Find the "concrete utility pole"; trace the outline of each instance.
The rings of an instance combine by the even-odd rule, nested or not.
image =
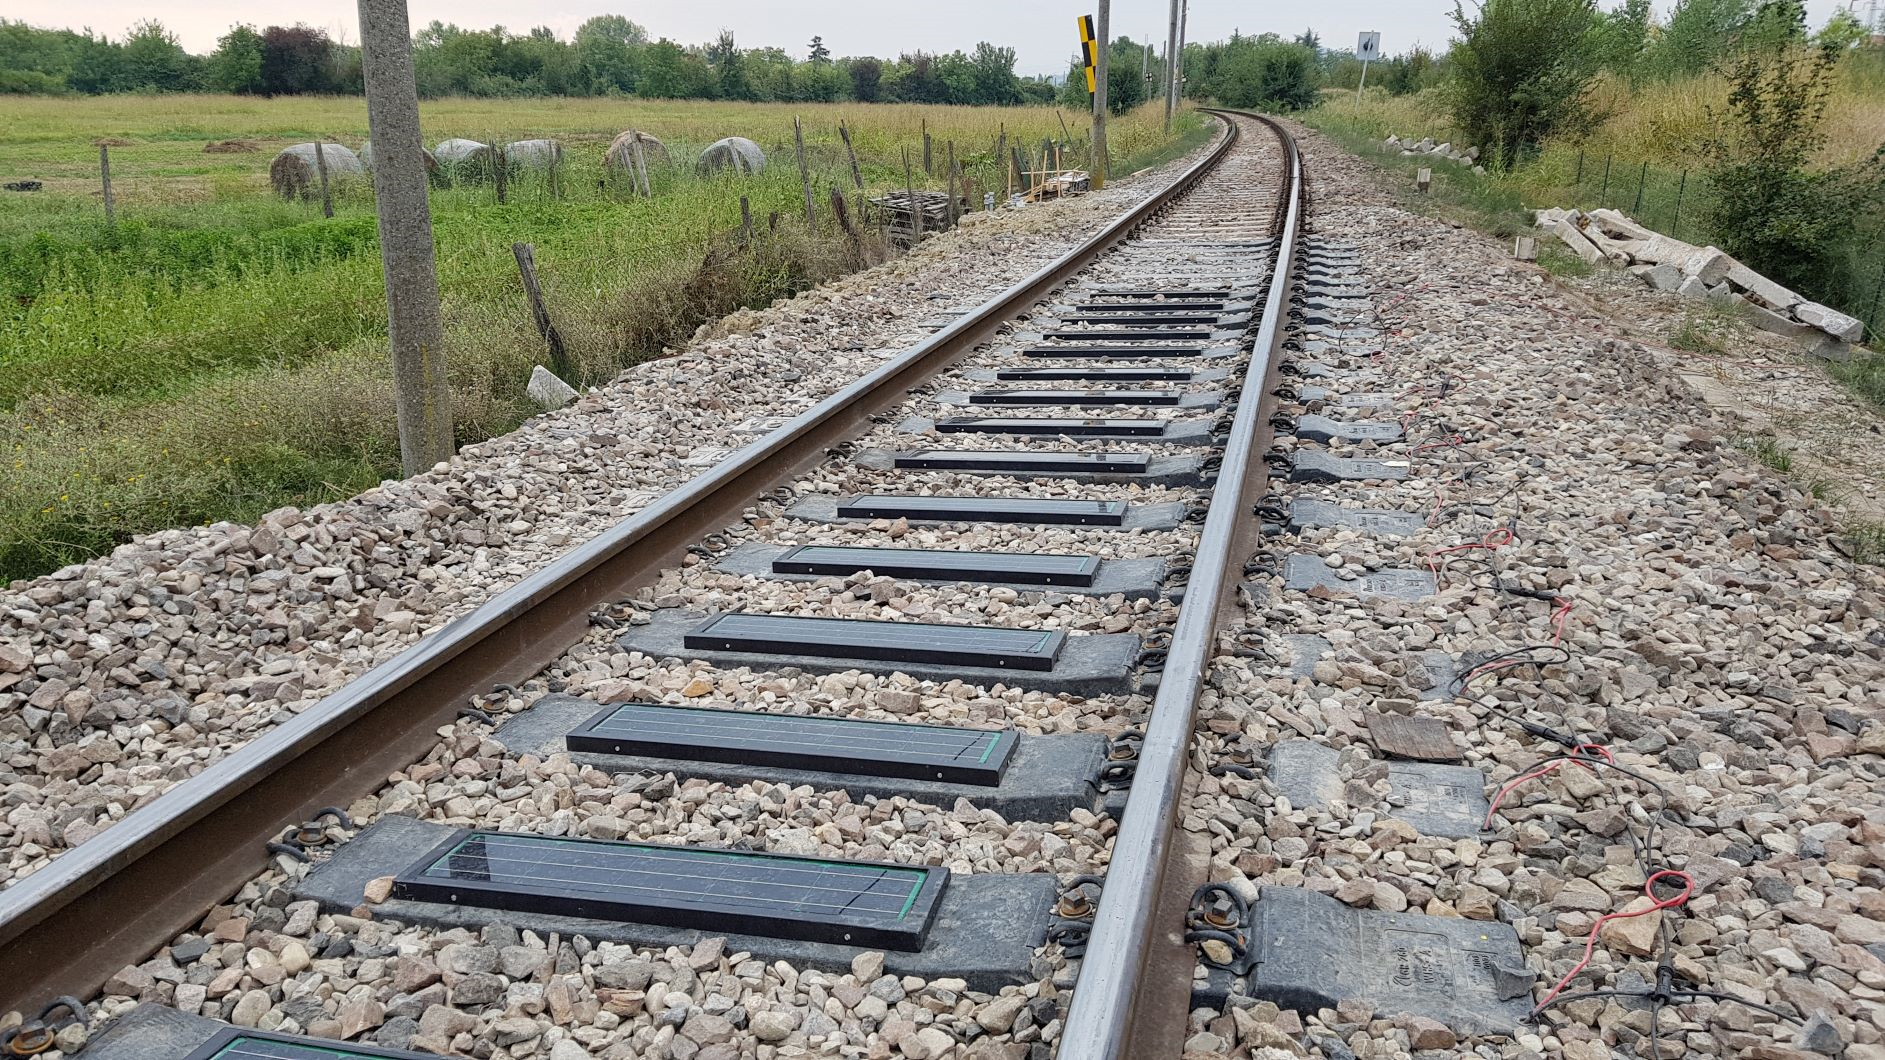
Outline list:
[[[1109,30],[1109,0],[1097,0],[1097,9],[1095,49],[1095,90],[1093,94],[1092,170],[1089,175],[1092,189],[1104,188],[1109,167],[1106,131],[1106,121],[1108,104]]]
[[[1184,66],[1183,59],[1188,23],[1188,0],[1179,0],[1179,16],[1176,46],[1173,67],[1173,99],[1172,106],[1175,112],[1182,107],[1184,84]]]
[[[1173,91],[1176,81],[1173,73],[1178,39],[1181,0],[1170,0],[1170,9],[1168,39],[1166,43],[1163,94],[1165,103],[1164,112],[1164,131],[1169,134],[1174,107]]]
[[[454,447],[451,397],[447,375],[426,171],[421,138],[406,0],[359,0],[364,81],[375,160],[373,174],[381,249],[389,312],[389,336],[394,362],[398,428],[403,469],[414,476],[451,457]]]

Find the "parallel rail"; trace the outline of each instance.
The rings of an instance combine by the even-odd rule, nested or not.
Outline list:
[[[1074,989],[1058,1054],[1061,1060],[1110,1060],[1125,1057],[1147,990],[1147,965],[1156,950],[1157,908],[1165,883],[1199,699],[1213,652],[1220,615],[1254,543],[1249,515],[1252,498],[1261,495],[1268,473],[1259,448],[1269,439],[1265,413],[1287,317],[1295,245],[1301,235],[1304,193],[1300,155],[1292,138],[1280,125],[1260,115],[1226,111],[1257,119],[1271,128],[1285,147],[1285,209],[1278,214],[1280,225],[1268,293],[1216,487],[1145,734],[1127,805],[1115,841],[1093,927]]]
[[[910,389],[980,344],[1193,188],[1237,143],[1238,127],[1230,120],[1218,145],[1177,180],[1053,263],[684,485],[217,763],[0,894],[0,947],[8,969],[0,979],[0,1010],[30,1011],[59,995],[92,996],[112,973],[160,948],[266,866],[265,843],[325,805],[346,803],[422,756],[436,738],[434,732],[475,695],[539,672],[585,634],[589,614],[647,584],[697,540],[735,520],[753,500],[822,458],[829,447],[854,436]],[[1181,767],[1191,713],[1229,564],[1237,553],[1230,542],[1249,487],[1262,386],[1245,388],[1219,489],[1235,489],[1239,503],[1214,503],[1189,599],[1213,604],[1183,608],[1140,775],[1159,792],[1156,809],[1135,797],[1119,842],[1147,843],[1156,860],[1128,850],[1128,863],[1162,864],[1172,803],[1162,774]],[[1088,1014],[1106,997],[1129,997],[1136,974],[1110,955],[1150,929],[1132,911],[1139,888],[1109,887],[1087,967],[1075,1009]],[[1263,334],[1272,341],[1285,285],[1273,281]]]

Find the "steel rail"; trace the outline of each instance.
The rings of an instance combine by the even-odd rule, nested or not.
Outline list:
[[[1227,111],[1262,121],[1278,135],[1286,154],[1284,213],[1265,304],[1217,482],[1193,563],[1193,575],[1180,609],[1109,864],[1057,1054],[1060,1060],[1117,1060],[1127,1055],[1139,998],[1144,995],[1148,959],[1154,948],[1155,915],[1171,850],[1199,698],[1213,652],[1220,609],[1242,569],[1251,497],[1267,478],[1259,446],[1267,440],[1262,413],[1282,338],[1304,193],[1300,158],[1292,137],[1275,122],[1258,115]]]
[[[31,1011],[57,995],[90,996],[113,974],[165,945],[265,867],[265,844],[321,807],[346,804],[421,757],[469,698],[541,671],[584,635],[591,612],[649,583],[698,539],[737,520],[752,501],[822,459],[830,447],[867,430],[870,417],[902,399],[910,388],[986,341],[1190,190],[1239,140],[1237,125],[1227,119],[1220,143],[1176,180],[1049,265],[691,480],[272,730],[187,779],[100,834],[0,893],[0,1011]]]

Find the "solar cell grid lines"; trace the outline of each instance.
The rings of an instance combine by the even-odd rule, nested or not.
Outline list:
[[[464,830],[422,857],[394,881],[394,898],[547,915],[621,921],[908,950],[920,949],[949,875],[946,868],[813,858],[733,850]]]
[[[425,1054],[318,1039],[283,1035],[267,1032],[229,1028],[220,1032],[181,1060],[357,1060],[426,1060]]]
[[[1139,346],[1114,344],[1081,346],[1065,345],[1028,347],[1020,351],[1025,358],[1109,358],[1154,357],[1186,358],[1203,356],[1206,347],[1191,345],[1177,346],[1165,345],[1151,346]]]
[[[839,518],[920,520],[1108,526],[1123,526],[1129,503],[1119,500],[1082,500],[1058,498],[1027,498],[931,496],[861,495],[837,505],[836,513]]]
[[[608,706],[567,735],[565,744],[573,752],[648,755],[696,761],[705,761],[991,786],[999,784],[1019,738],[1013,730],[984,730],[721,709],[632,703]]]
[[[1190,382],[1196,377],[1191,369],[1156,367],[1051,368],[1013,368],[996,370],[996,379],[1003,381],[1157,381]]]
[[[1101,563],[1093,556],[806,545],[794,548],[772,561],[775,574],[847,575],[866,570],[885,576],[933,580],[993,581],[1048,585],[1091,586]]]
[[[923,470],[1009,471],[1039,474],[1055,473],[1090,474],[1144,474],[1150,470],[1151,456],[1145,453],[1064,453],[1029,451],[923,450],[895,455],[894,463],[897,468]]]
[[[729,613],[712,618],[684,636],[684,644],[691,650],[743,651],[894,662],[932,662],[1049,672],[1065,643],[1066,632],[977,626]]]
[[[940,433],[985,433],[1027,435],[1063,435],[1071,437],[1156,437],[1165,434],[1169,425],[1167,420],[1152,418],[1080,418],[957,417],[937,421],[936,428]]]

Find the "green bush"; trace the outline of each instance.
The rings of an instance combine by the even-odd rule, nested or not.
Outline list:
[[[1885,193],[1885,146],[1858,164],[1828,169],[1808,168],[1828,140],[1823,121],[1842,51],[1833,45],[1807,46],[1802,35],[1767,34],[1733,56],[1724,70],[1730,84],[1725,113],[1714,115],[1717,132],[1704,143],[1708,180],[1707,224],[1724,250],[1779,282],[1797,289],[1823,291],[1837,285],[1833,273],[1856,225],[1875,215]],[[1756,16],[1757,23],[1791,24],[1791,16],[1805,17],[1799,0],[1769,0]]]
[[[1233,39],[1217,62],[1211,85],[1211,93],[1225,105],[1275,111],[1296,111],[1314,106],[1319,102],[1321,72],[1316,51],[1302,44],[1266,37]]]
[[[1453,15],[1459,34],[1450,53],[1450,103],[1456,125],[1499,167],[1508,168],[1537,150],[1546,137],[1590,120],[1588,96],[1599,67],[1595,36],[1596,14],[1593,0],[1485,0],[1471,17],[1458,4]]]

